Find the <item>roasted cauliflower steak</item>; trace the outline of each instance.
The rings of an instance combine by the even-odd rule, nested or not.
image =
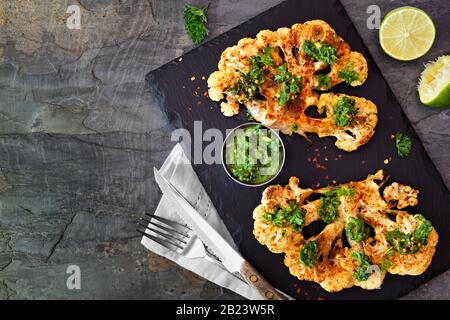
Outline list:
[[[221,55],[217,70],[208,77],[209,97],[214,101],[220,101],[221,112],[226,116],[238,115],[240,105],[244,105],[253,118],[261,123],[288,135],[296,133],[307,138],[306,133],[314,133],[320,137],[333,136],[337,139],[335,145],[345,151],[353,151],[370,140],[373,135],[377,120],[377,106],[367,99],[331,93],[320,93],[344,81],[351,86],[358,86],[364,83],[368,75],[368,68],[366,60],[360,53],[351,50],[348,44],[336,34],[335,30],[322,20],[313,20],[287,28],[281,28],[275,31],[265,30],[259,32],[255,38],[243,38],[234,46],[227,48]],[[322,117],[307,116],[305,110],[315,105]]]
[[[301,280],[314,281],[327,291],[336,292],[355,285],[365,289],[377,289],[381,287],[386,273],[402,275],[418,275],[424,272],[431,263],[438,240],[438,234],[429,221],[421,215],[412,215],[405,211],[400,210],[407,206],[417,205],[418,190],[394,182],[383,190],[384,200],[380,193],[383,177],[383,171],[381,170],[362,181],[350,182],[338,186],[315,189],[300,189],[298,177],[291,177],[287,186],[273,185],[264,189],[261,204],[253,210],[254,225],[253,236],[273,253],[284,253],[284,262],[291,274]],[[327,223],[323,230],[317,235],[306,238],[301,230],[319,219]],[[317,194],[322,197],[312,201],[308,201],[312,194]]]

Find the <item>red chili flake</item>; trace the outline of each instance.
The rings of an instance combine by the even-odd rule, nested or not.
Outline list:
[[[311,162],[311,158],[309,156],[307,159],[308,162]]]
[[[327,179],[328,181],[329,177],[328,174],[327,176],[326,174],[325,179]]]
[[[190,107],[187,108],[189,109],[187,110],[192,111],[192,108]]]
[[[198,100],[197,105],[201,105],[202,103],[203,102],[199,101]]]
[[[319,297],[318,296],[317,300],[325,300],[325,298]]]
[[[319,152],[319,149],[317,148],[314,149],[315,152]]]
[[[299,286],[296,290],[296,294],[299,295],[301,293],[301,289]]]
[[[208,97],[208,91],[205,91],[203,94],[204,97]]]
[[[317,162],[317,158],[315,156],[312,160],[312,162]]]

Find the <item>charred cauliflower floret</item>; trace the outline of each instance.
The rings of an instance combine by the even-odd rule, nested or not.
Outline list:
[[[320,284],[327,291],[334,292],[355,286],[370,290],[380,288],[387,273],[403,275],[419,275],[427,269],[433,257],[438,240],[438,236],[430,221],[421,215],[411,215],[405,211],[391,210],[393,201],[402,208],[408,205],[416,205],[418,191],[408,186],[395,183],[385,189],[383,199],[380,194],[380,185],[375,182],[383,180],[383,173],[380,169],[376,174],[368,176],[366,180],[346,183],[339,186],[316,189],[303,189],[298,186],[299,180],[295,177],[291,177],[287,186],[271,185],[264,190],[261,203],[253,212],[254,224],[254,235],[259,242],[267,247],[271,252],[284,254],[284,262],[291,274],[301,280],[314,281]],[[317,220],[322,220],[327,225],[318,235],[308,238],[303,237],[302,229]],[[320,199],[307,201],[312,194],[320,194]],[[395,214],[395,222],[389,217],[388,213]],[[350,245],[344,247],[344,235]]]
[[[395,204],[398,209],[402,209],[408,206],[414,206],[418,204],[418,195],[419,191],[414,189],[409,186],[400,184],[395,182],[388,186],[387,186],[383,192],[383,197],[387,202]]]
[[[228,100],[221,103],[221,112],[228,117],[238,113],[240,104],[245,106],[254,119],[285,134],[297,133],[305,137],[308,132],[316,134],[320,137],[333,136],[337,138],[336,147],[349,152],[353,151],[369,141],[373,135],[377,120],[377,107],[370,101],[363,98],[331,93],[321,93],[340,83],[344,82],[351,86],[358,86],[364,83],[368,75],[367,60],[359,53],[351,50],[348,44],[323,20],[313,20],[287,28],[281,28],[275,31],[265,30],[260,31],[255,38],[243,38],[234,46],[227,48],[221,55],[217,71],[213,72],[208,79],[209,97],[214,101]],[[307,116],[305,112],[309,106],[317,106],[324,116],[321,120]],[[329,67],[330,72],[323,71]]]

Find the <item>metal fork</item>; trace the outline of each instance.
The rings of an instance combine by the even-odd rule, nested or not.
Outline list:
[[[193,232],[188,226],[153,214],[145,213],[145,217],[143,217],[139,223],[139,226],[136,230],[141,234],[151,240],[160,244],[168,249],[188,258],[203,258],[220,266],[224,271],[229,272],[222,264],[219,258],[215,256]],[[246,281],[239,275],[230,273],[233,276],[247,285]]]
[[[146,213],[139,223],[139,226],[136,230],[144,236],[153,241],[156,242],[170,250],[175,252],[188,258],[204,258],[215,263],[220,263],[220,260],[210,252],[208,250],[203,243],[192,231],[189,227],[181,223],[158,216],[152,214]]]

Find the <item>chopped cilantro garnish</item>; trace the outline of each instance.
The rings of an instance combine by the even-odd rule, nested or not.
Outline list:
[[[431,222],[427,220],[421,215],[415,215],[414,217],[422,223],[410,234],[401,232],[398,228],[391,231],[385,232],[385,238],[394,249],[401,254],[414,253],[418,251],[422,245],[426,245],[427,243],[428,237],[433,228]]]
[[[297,131],[298,130],[298,126],[297,123],[292,123],[291,128],[292,131]]]
[[[305,243],[305,244],[299,251],[299,262],[305,266],[310,268],[314,266],[317,260],[319,249],[317,244],[316,241],[312,240]]]
[[[316,89],[325,90],[329,89],[331,86],[331,78],[323,74],[317,74],[316,77],[318,81],[318,86],[317,84]]]
[[[330,45],[318,42],[314,42],[307,40],[305,40],[302,47],[303,51],[305,55],[314,59],[317,61],[321,61],[330,64],[334,63],[336,59],[336,52],[335,48]]]
[[[390,260],[386,258],[384,258],[381,262],[380,266],[380,270],[383,272],[387,271],[393,264],[394,263]]]
[[[295,231],[299,231],[304,225],[304,217],[306,213],[306,209],[298,207],[295,201],[291,201],[287,207],[278,209],[273,213],[266,213],[263,215],[263,219],[270,222],[277,227],[286,227],[291,225]]]
[[[395,143],[397,151],[398,156],[402,157],[407,157],[409,154],[411,150],[411,144],[412,146],[411,140],[407,135],[399,132],[398,131],[395,135]]]
[[[347,126],[352,124],[354,116],[357,114],[357,110],[355,107],[355,100],[347,96],[343,96],[333,107],[333,113],[334,121],[335,125],[342,127]]]
[[[348,84],[350,84],[354,81],[358,80],[359,78],[359,74],[354,70],[353,69],[353,63],[351,62],[344,67],[344,69],[339,71],[338,73],[338,77]]]
[[[414,241],[423,244],[427,244],[428,237],[433,228],[431,222],[425,219],[422,215],[418,214],[414,216],[416,217],[415,218],[419,220],[421,223],[415,230],[413,234],[413,237]]]
[[[338,212],[338,208],[341,203],[339,197],[341,196],[354,197],[354,189],[342,188],[338,188],[329,191],[325,193],[324,197],[320,198],[320,205],[318,211],[319,216],[324,222],[328,224],[332,222],[336,219]]]
[[[359,243],[359,242],[363,241],[368,238],[370,230],[365,224],[363,220],[357,218],[351,217],[350,216],[345,227],[346,233],[346,235],[348,239]]]
[[[364,255],[358,252],[354,251],[353,253],[352,251],[352,258],[358,262],[358,265],[355,272],[353,274],[354,278],[359,281],[365,281],[369,278],[372,273],[370,269],[371,263],[367,256]]]
[[[298,94],[302,91],[301,82],[301,77],[293,76],[288,70],[286,63],[277,68],[277,73],[273,79],[278,83],[282,83],[281,87],[280,94],[278,101],[281,106],[285,106],[291,102],[295,97]]]
[[[266,79],[266,75],[264,73],[264,67],[270,66],[274,63],[270,55],[273,48],[266,46],[263,50],[263,55],[257,55],[249,58],[250,66],[250,70],[246,73],[240,72],[241,78],[235,82],[233,87],[230,91],[230,95],[238,96],[242,98],[246,98],[251,99],[258,91],[258,85],[264,83]]]

